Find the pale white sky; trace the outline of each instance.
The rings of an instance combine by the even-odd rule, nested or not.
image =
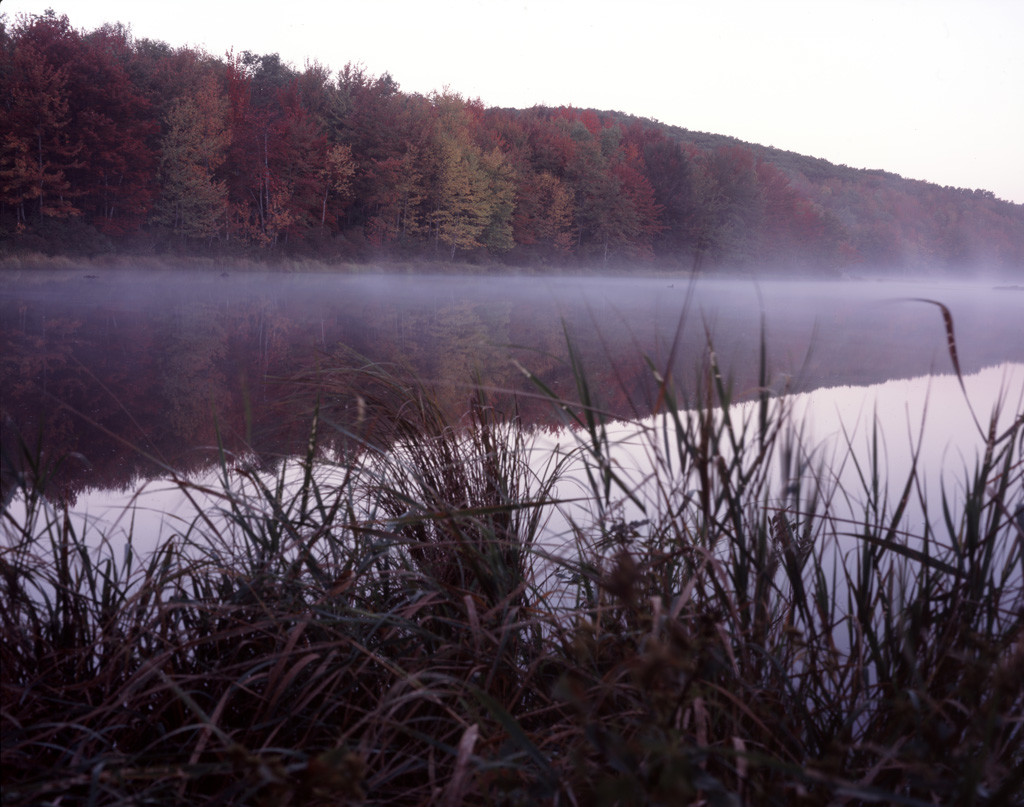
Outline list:
[[[941,184],[992,190],[1001,198],[1024,204],[1024,0],[619,0],[280,0],[151,2],[147,0],[3,0],[0,10],[12,18],[20,12],[38,13],[50,6],[69,17],[75,27],[91,29],[109,20],[128,23],[136,36],[201,46],[218,56],[230,49],[277,53],[300,69],[309,58],[339,70],[348,61],[362,63],[373,75],[389,71],[404,91],[426,93],[446,87],[491,106],[529,107],[538,104],[614,109],[695,130],[721,133],[858,167],[879,168]]]

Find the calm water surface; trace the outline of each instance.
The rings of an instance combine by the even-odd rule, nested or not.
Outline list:
[[[858,531],[865,518],[865,476],[870,477],[871,456],[877,450],[882,477],[891,484],[884,507],[890,514],[916,458],[919,483],[898,528],[911,544],[924,533],[926,520],[940,544],[950,540],[942,520],[942,495],[957,514],[964,499],[964,486],[985,443],[970,412],[972,408],[987,429],[990,415],[998,409],[997,428],[1004,429],[1024,410],[1024,363],[1006,363],[964,376],[964,391],[955,375],[938,375],[896,380],[863,387],[826,387],[788,397],[784,404],[802,430],[799,439],[801,502],[788,498],[781,468],[773,464],[768,505],[797,517],[811,495],[818,496],[817,517],[826,513],[831,525],[828,551],[844,555],[858,548]],[[88,489],[79,494],[71,515],[80,534],[93,543],[124,540],[131,533],[136,550],[146,553],[167,536],[189,533],[201,512],[216,523],[226,505],[217,468],[192,474],[189,498],[183,495],[178,485],[156,477],[130,490]],[[635,500],[613,486],[609,511],[616,522],[639,522],[666,513],[666,493],[675,497],[675,504],[698,484],[693,476],[664,474],[664,468],[681,468],[676,455],[666,464],[664,415],[611,424],[608,429],[611,463]],[[578,453],[554,493],[565,503],[549,508],[543,539],[547,551],[574,556],[575,525],[588,535],[599,518]],[[541,472],[553,455],[576,452],[585,436],[569,428],[539,431],[533,435],[534,466]],[[261,494],[239,477],[231,482],[236,493],[243,491],[258,510]],[[297,462],[284,467],[285,486],[299,486],[303,471]],[[734,405],[734,422],[756,417],[754,402]],[[1024,507],[1024,490],[1010,491],[1008,508]],[[331,490],[333,470],[328,462],[320,470],[324,490]],[[263,481],[273,490],[281,470],[262,474]],[[9,505],[16,524],[24,508],[17,499]]]
[[[959,383],[932,377],[952,369],[940,308],[921,299],[943,302],[953,315],[960,364],[970,377],[970,398],[982,419],[992,407],[997,378],[1009,386],[1007,412],[1020,411],[1020,363],[1024,362],[1024,292],[992,283],[927,280],[838,282],[701,279],[693,287],[681,279],[546,277],[423,277],[229,274],[163,274],[121,271],[0,277],[4,446],[10,457],[17,434],[42,447],[46,458],[68,457],[55,471],[51,493],[91,513],[105,511],[149,481],[143,509],[171,525],[179,503],[159,480],[168,468],[199,477],[210,471],[218,441],[231,451],[253,457],[266,467],[302,448],[315,399],[326,421],[342,426],[353,418],[366,391],[357,368],[372,362],[403,379],[420,378],[453,419],[464,413],[477,376],[496,407],[516,405],[526,422],[554,427],[559,423],[549,403],[537,398],[518,366],[527,367],[557,393],[571,399],[576,389],[566,350],[567,337],[579,352],[599,402],[611,417],[634,420],[648,416],[658,391],[642,356],[672,377],[684,402],[697,390],[713,344],[714,355],[739,402],[756,394],[762,332],[766,341],[770,384],[776,391],[821,392],[793,399],[819,456],[846,449],[835,442],[840,414],[852,446],[863,443],[865,426],[876,413],[883,422],[888,460],[895,462],[920,421],[920,402],[927,396],[928,478],[971,463],[973,426],[965,417]]]

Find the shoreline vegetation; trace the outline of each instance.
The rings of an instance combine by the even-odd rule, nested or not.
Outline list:
[[[133,35],[128,27],[115,22],[87,32],[52,10],[40,15],[0,16],[0,104],[5,129],[0,144],[0,257],[36,253],[93,258],[106,255],[193,259],[315,261],[372,264],[383,261],[553,270],[600,266],[704,269],[773,267],[825,276],[864,269],[900,273],[939,270],[968,275],[980,270],[1018,274],[1024,262],[1024,206],[996,198],[991,191],[940,186],[878,170],[858,169],[718,134],[697,132],[620,112],[568,107],[490,108],[447,89],[426,95],[404,92],[388,73],[376,77],[352,62],[336,71],[316,62],[297,70],[274,53],[235,52],[222,57]]]
[[[702,276],[721,279],[852,281],[864,280],[899,281],[918,279],[928,281],[991,280],[993,288],[1004,291],[1023,291],[1024,286],[1013,282],[1019,276],[1012,272],[987,270],[981,275],[967,275],[955,268],[923,272],[870,269],[864,266],[824,273],[813,267],[782,268],[778,267],[716,266],[713,272],[671,259],[628,265],[617,263],[581,263],[556,267],[426,258],[385,258],[368,262],[339,259],[331,260],[314,257],[291,257],[275,254],[252,257],[230,257],[110,254],[87,257],[28,252],[0,255],[0,284],[5,278],[24,281],[36,276],[41,280],[51,280],[65,276],[98,279],[102,272],[172,272],[222,275],[269,274],[476,276],[509,276],[649,278],[665,278],[687,282]]]
[[[240,273],[376,274],[391,275],[507,275],[511,274],[561,276],[623,276],[622,265],[583,264],[557,267],[517,266],[495,263],[472,263],[460,260],[417,258],[403,259],[395,258],[366,262],[339,259],[331,260],[314,257],[292,257],[274,254],[251,257],[212,257],[200,255],[129,255],[111,254],[88,257],[26,252],[0,255],[0,281],[6,275],[15,276],[20,272],[30,273],[39,272],[44,277],[62,272],[72,272],[78,275],[106,270],[112,271]],[[629,276],[687,278],[693,275],[692,266],[684,266],[672,260],[659,263],[651,262],[629,270]],[[727,270],[715,275],[731,276]],[[748,270],[742,276],[751,276]]]
[[[1001,429],[979,412],[978,449],[939,501],[927,501],[916,462],[906,479],[887,479],[880,436],[859,463],[857,489],[837,489],[833,469],[815,466],[783,397],[766,389],[740,419],[709,348],[701,386],[690,400],[679,400],[668,374],[649,364],[662,416],[646,435],[655,461],[642,498],[611,460],[612,438],[599,395],[570,345],[575,394],[564,398],[524,371],[576,440],[539,470],[514,412],[498,413],[480,394],[466,419],[454,422],[419,389],[372,365],[361,369],[362,415],[344,434],[347,446],[328,457],[317,448],[333,425],[314,415],[306,452],[268,478],[222,451],[220,487],[199,489],[185,478],[176,481],[183,493],[215,497],[218,507],[196,509],[151,555],[74,523],[45,497],[48,467],[23,444],[22,520],[5,507],[0,575],[4,805],[161,803],[214,804],[905,804],[1013,805],[1024,789],[1024,413]],[[544,537],[548,512],[583,498],[589,515],[571,517],[557,549]],[[906,535],[900,518],[912,501],[934,517],[922,535]],[[584,483],[568,492],[558,486],[570,461],[584,464]],[[954,368],[959,373],[951,322],[946,319]],[[838,553],[841,537],[856,546]]]

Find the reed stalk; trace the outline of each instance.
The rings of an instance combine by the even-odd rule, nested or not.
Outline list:
[[[345,429],[335,456],[323,448],[323,430],[342,428],[313,417],[307,453],[268,472],[222,451],[218,484],[175,480],[196,509],[144,556],[131,529],[123,542],[79,521],[46,498],[44,467],[22,474],[4,511],[0,569],[3,803],[9,805],[159,803],[218,804],[1018,804],[1024,786],[1024,416],[999,431],[998,411],[980,428],[978,459],[963,475],[964,503],[945,493],[923,535],[907,535],[900,524],[909,501],[928,507],[916,462],[905,481],[888,479],[876,431],[868,457],[855,458],[859,488],[842,489],[803,439],[785,398],[768,393],[766,368],[753,406],[739,407],[710,349],[696,398],[681,400],[667,371],[649,364],[659,392],[656,414],[632,435],[650,464],[640,479],[623,469],[611,423],[574,350],[569,350],[578,399],[562,400],[535,378],[537,392],[566,418],[566,447],[539,464],[531,430],[495,411],[478,392],[466,420],[451,423],[423,391],[378,367],[362,368],[360,419]]]

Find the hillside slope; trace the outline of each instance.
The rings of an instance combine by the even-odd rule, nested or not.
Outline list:
[[[673,269],[735,267],[836,274],[841,271],[994,270],[1018,274],[1024,266],[1024,209],[983,191],[945,188],[879,171],[857,170],[798,154],[612,112],[566,108],[497,109],[447,91],[425,95],[404,93],[389,75],[373,76],[351,63],[335,74],[315,63],[299,71],[272,55],[244,52],[224,59],[150,40],[135,40],[123,25],[81,32],[53,13],[4,22],[0,35],[0,253],[169,255],[255,258],[297,256],[332,261],[426,260],[535,266],[600,265],[623,268],[651,265]]]

